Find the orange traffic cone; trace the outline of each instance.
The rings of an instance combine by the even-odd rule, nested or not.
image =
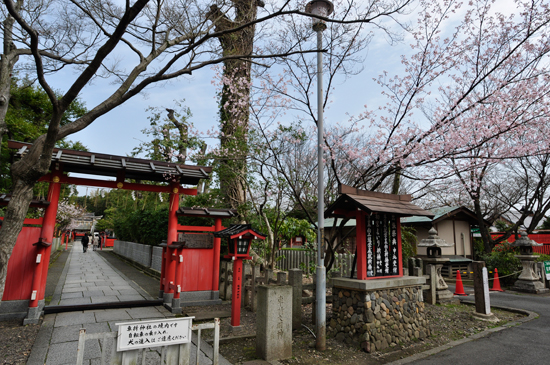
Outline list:
[[[454,294],[455,295],[467,296],[468,294],[465,293],[464,290],[462,281],[460,273],[460,270],[457,270],[456,286]]]
[[[502,290],[500,284],[499,280],[498,271],[496,267],[495,269],[493,287],[489,290],[492,291],[499,291],[503,292],[505,290]]]

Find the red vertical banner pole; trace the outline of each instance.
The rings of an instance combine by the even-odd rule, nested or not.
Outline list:
[[[60,178],[61,172],[57,170],[52,173],[52,181],[50,181],[47,199],[50,204],[46,207],[40,236],[42,241],[51,245],[53,238],[58,207],[58,203],[60,190]],[[37,254],[36,264],[34,272],[33,281],[31,292],[31,299],[28,306],[32,308],[38,306],[38,302],[44,298],[46,280],[51,247],[47,247],[38,243],[36,252]]]
[[[179,194],[180,186],[176,183],[171,183],[170,204],[168,222],[168,228],[167,245],[170,246],[177,241],[177,218],[176,213],[179,207]],[[165,288],[164,286],[165,293],[173,294],[173,289],[170,288],[170,284],[175,284],[176,266],[176,261],[173,256],[176,254],[176,250],[168,247],[167,252],[168,257],[165,275]]]
[[[215,236],[214,241],[213,264],[213,272],[212,285],[213,291],[219,291],[219,278],[220,256],[221,238]],[[216,218],[214,227],[216,232],[221,231],[222,227],[222,218]]]
[[[356,240],[357,256],[356,260],[357,280],[365,280],[367,277],[367,249],[365,219],[365,214],[361,211],[356,211]]]
[[[233,265],[233,275],[232,292],[231,315],[231,326],[236,327],[240,326],[241,297],[242,283],[242,258],[234,258]]]

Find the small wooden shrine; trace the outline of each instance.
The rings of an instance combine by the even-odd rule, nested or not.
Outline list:
[[[433,217],[432,213],[411,203],[412,195],[398,195],[367,191],[354,188],[344,185],[339,185],[339,191],[340,197],[325,211],[325,217],[348,218],[355,219],[356,223],[357,271],[357,279],[362,280],[379,278],[403,277],[403,269],[401,249],[401,235],[400,218],[407,216],[422,216]]]
[[[351,343],[359,343],[362,349],[368,352],[382,350],[400,342],[406,343],[416,338],[422,339],[430,335],[429,324],[423,312],[424,306],[422,288],[426,281],[424,277],[403,276],[403,271],[400,218],[406,216],[424,216],[433,217],[432,213],[412,204],[410,195],[395,195],[366,191],[342,185],[339,188],[340,197],[324,212],[326,217],[346,218],[355,219],[356,225],[356,257],[357,275],[352,274],[351,278],[333,278],[333,291],[332,318],[327,323],[327,334]],[[405,326],[376,326],[382,320],[386,323],[416,323],[414,330]]]

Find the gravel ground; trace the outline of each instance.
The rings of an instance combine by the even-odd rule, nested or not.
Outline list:
[[[432,335],[422,341],[418,340],[407,344],[395,344],[383,351],[369,354],[360,350],[358,346],[349,346],[332,338],[327,338],[327,351],[319,352],[314,349],[315,339],[308,329],[304,329],[293,332],[293,358],[280,362],[284,364],[324,364],[329,365],[340,364],[344,365],[367,364],[384,364],[466,337],[485,330],[490,327],[495,327],[522,318],[522,314],[493,310],[493,312],[501,321],[496,324],[490,324],[475,319],[472,314],[475,307],[466,304],[450,305],[430,305],[426,304],[425,311],[431,327]],[[250,338],[238,338],[232,341],[224,342],[220,345],[220,351],[224,357],[234,364],[238,364],[255,359],[255,337]],[[241,322],[246,330],[245,333],[252,334],[255,328],[254,313],[244,311]],[[303,323],[311,329],[311,305],[305,305],[303,309]],[[327,318],[331,317],[331,306],[327,305]]]
[[[0,322],[0,363],[14,365],[25,364],[29,355],[41,324],[22,326],[22,320],[11,320],[9,321]]]
[[[327,351],[319,352],[314,349],[314,338],[307,328],[293,332],[293,358],[281,362],[285,364],[335,364],[350,365],[359,363],[364,364],[383,364],[440,346],[451,341],[463,338],[482,331],[490,327],[494,327],[524,317],[519,314],[496,310],[492,311],[502,321],[493,325],[475,319],[472,315],[474,308],[470,305],[463,304],[457,305],[430,305],[426,304],[425,311],[430,323],[432,335],[422,341],[417,341],[406,344],[396,344],[382,352],[377,352],[369,354],[362,351],[357,347],[349,346],[331,338],[327,339]],[[239,331],[232,331],[230,324],[230,318],[221,318],[221,339],[226,339],[221,342],[220,349],[221,354],[233,364],[240,364],[246,361],[256,359],[255,350],[255,313],[243,308],[241,315],[241,327]],[[25,364],[39,329],[41,325],[32,325],[22,326],[20,321],[6,321],[0,323],[0,364]],[[313,330],[311,318],[311,305],[304,305],[303,310],[303,324]],[[230,311],[231,305],[229,303],[207,308],[213,311]],[[206,307],[187,307],[186,312],[204,311]],[[327,305],[327,318],[331,317],[331,306]],[[204,331],[205,340],[209,337],[208,331]]]

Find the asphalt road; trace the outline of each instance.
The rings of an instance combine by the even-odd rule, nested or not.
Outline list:
[[[550,294],[535,295],[506,292],[490,292],[491,305],[503,306],[512,308],[525,309],[537,313],[539,317],[528,322],[493,333],[479,339],[467,342],[423,359],[414,361],[413,364],[486,364],[490,365],[525,364],[550,364]],[[474,300],[473,296],[466,300]]]

